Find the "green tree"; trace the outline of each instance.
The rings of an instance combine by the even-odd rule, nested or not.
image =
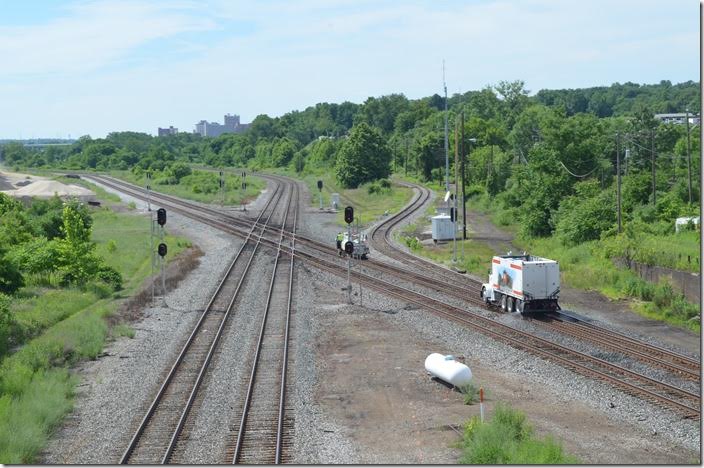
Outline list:
[[[291,161],[296,151],[296,147],[293,141],[287,138],[279,139],[274,143],[271,154],[271,165],[274,167],[284,167]]]
[[[416,160],[420,163],[421,174],[424,180],[428,181],[432,180],[433,169],[439,168],[444,158],[444,140],[442,134],[438,132],[429,132],[415,142],[413,150]]]
[[[391,152],[380,133],[365,123],[360,123],[351,129],[349,137],[343,144],[340,150],[335,169],[337,179],[344,187],[355,188],[361,184],[380,178],[386,178],[390,173]]]
[[[602,233],[613,227],[616,220],[615,213],[615,198],[613,190],[602,191],[597,180],[578,183],[575,187],[576,194],[565,198],[560,204],[553,221],[556,235],[567,245],[574,245],[588,241],[599,239]]]
[[[171,173],[178,183],[182,178],[192,174],[192,168],[185,163],[181,162],[177,162],[172,164],[170,168]]]

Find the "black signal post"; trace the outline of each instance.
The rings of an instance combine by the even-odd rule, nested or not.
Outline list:
[[[351,305],[352,302],[351,295],[350,269],[351,271],[351,260],[354,249],[354,245],[351,238],[351,224],[354,220],[354,210],[352,206],[347,206],[344,211],[344,219],[347,224],[347,241],[345,244],[345,251],[348,255],[348,283],[347,287],[348,295],[348,301]]]
[[[323,182],[322,180],[318,180],[317,182],[317,186],[319,191],[319,202],[320,204],[319,209],[322,210],[322,194]]]

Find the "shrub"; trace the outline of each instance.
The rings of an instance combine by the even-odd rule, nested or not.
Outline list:
[[[479,398],[479,389],[473,384],[471,383],[459,389],[464,396],[464,405],[471,405],[477,402]]]
[[[565,454],[561,446],[551,438],[537,439],[533,437],[533,428],[527,423],[525,415],[502,404],[497,404],[491,421],[482,423],[475,416],[466,424],[463,436],[463,455],[459,462],[467,464],[574,464],[580,462],[576,458]]]
[[[402,236],[402,239],[405,244],[413,251],[418,251],[422,249],[422,245],[418,239],[417,237]]]
[[[12,335],[12,330],[15,325],[15,320],[9,309],[10,305],[10,298],[0,292],[0,356],[7,352],[10,346],[10,339]]]
[[[663,281],[658,284],[655,288],[653,295],[653,301],[655,305],[659,308],[665,308],[670,306],[674,300],[675,294],[671,284],[669,282]]]
[[[113,291],[118,291],[122,289],[123,283],[122,276],[118,271],[111,267],[107,265],[103,264],[99,268],[96,274],[96,278],[107,285],[112,288]]]
[[[114,253],[117,249],[117,244],[115,240],[111,239],[109,240],[108,240],[106,244],[106,248],[109,253]]]

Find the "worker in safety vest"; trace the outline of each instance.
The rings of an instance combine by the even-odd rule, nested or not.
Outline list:
[[[336,241],[337,249],[341,251],[342,247],[343,233],[339,232],[336,237]]]

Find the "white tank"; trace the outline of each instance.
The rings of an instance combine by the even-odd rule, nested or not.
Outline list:
[[[455,360],[452,355],[444,355],[437,353],[432,353],[425,359],[425,369],[432,375],[456,387],[462,387],[470,383],[472,376],[471,370],[466,365]]]

